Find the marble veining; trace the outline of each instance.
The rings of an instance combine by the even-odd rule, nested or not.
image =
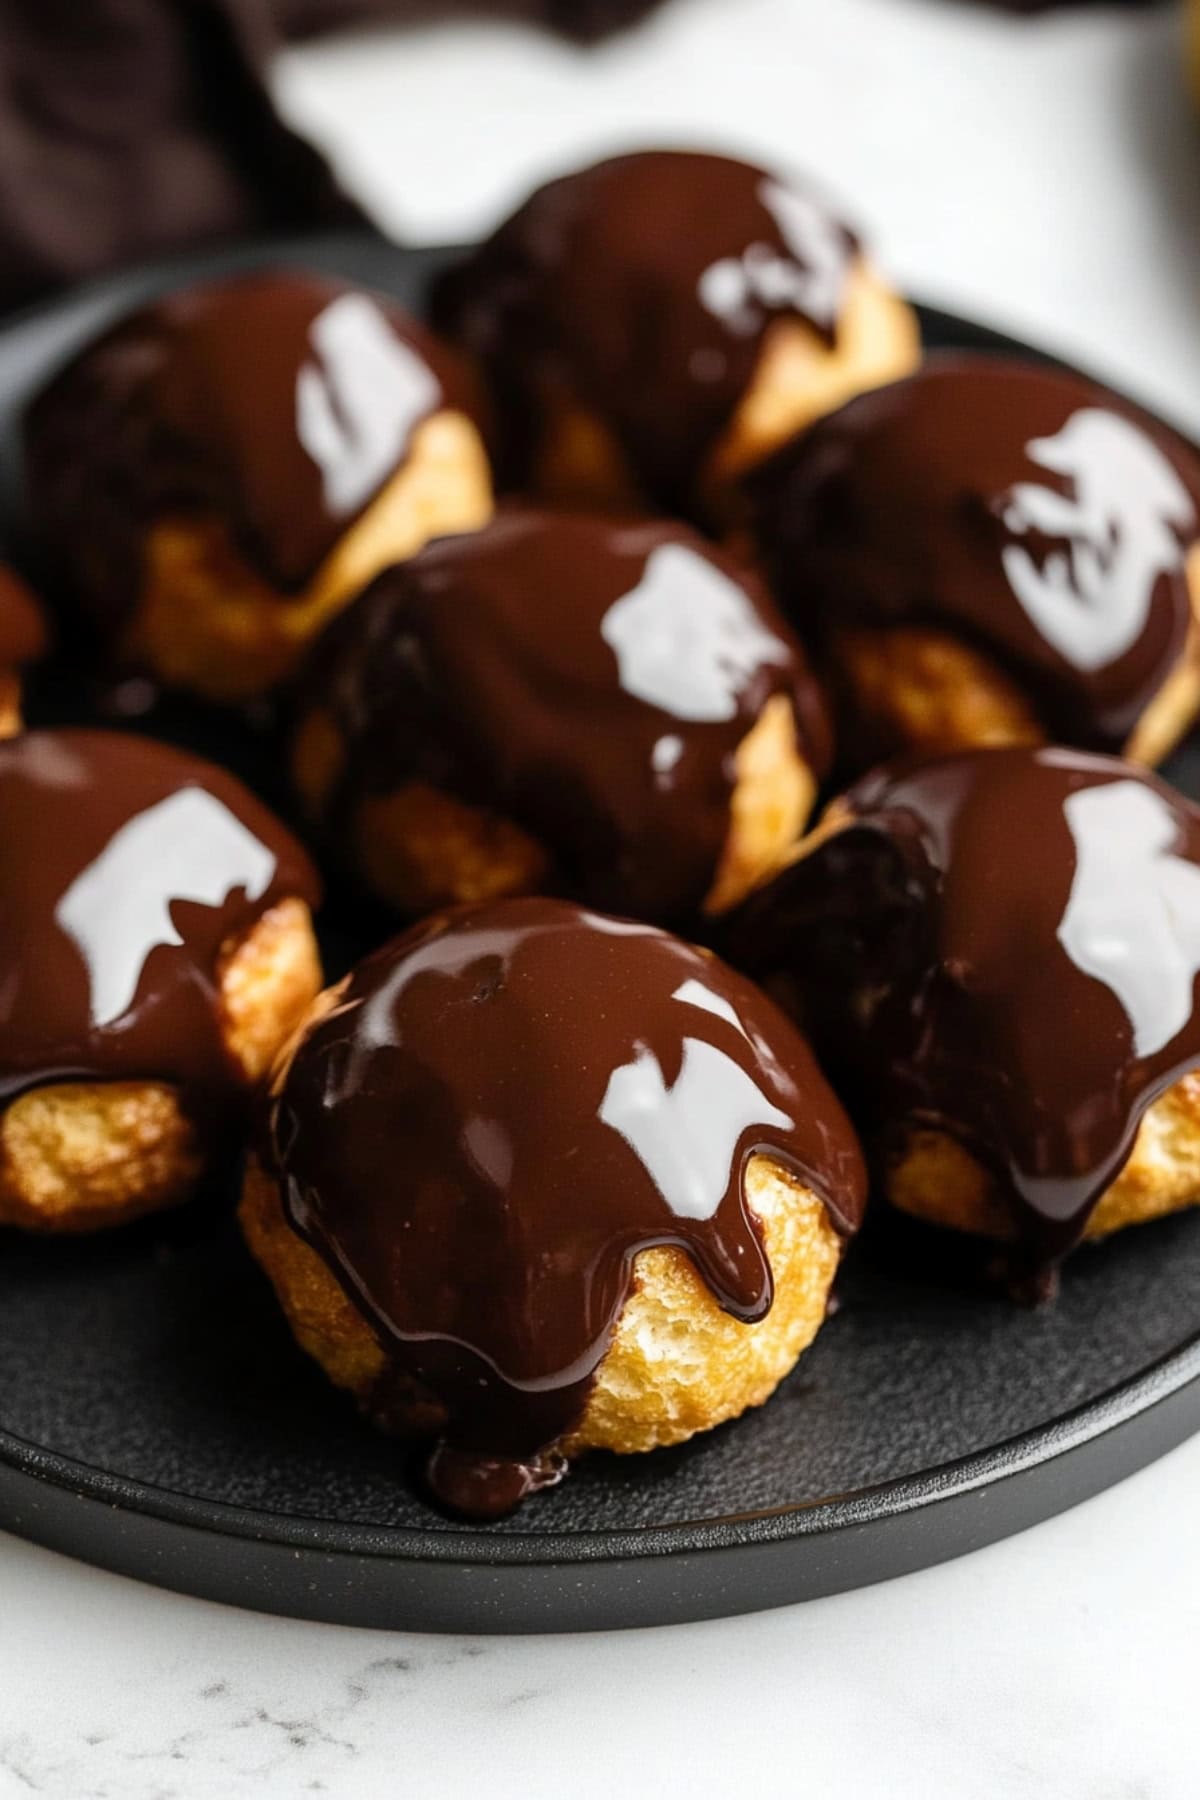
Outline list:
[[[828,1791],[863,1800],[1195,1800],[1194,1648],[1200,1625],[1200,1555],[1191,1525],[1200,1488],[1200,1439],[1112,1491],[1048,1524],[961,1561],[859,1593],[737,1620],[654,1631],[569,1637],[452,1639],[315,1626],[204,1604],[93,1571],[10,1538],[0,1537],[0,1800],[35,1794],[65,1800],[281,1800],[317,1793],[343,1800],[390,1800],[487,1793],[524,1800],[605,1800],[662,1788],[700,1800],[726,1800],[768,1739],[775,1792],[789,1799]]]

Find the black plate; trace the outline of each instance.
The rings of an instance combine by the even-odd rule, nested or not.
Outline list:
[[[404,1451],[367,1431],[294,1347],[264,1281],[240,1246],[226,1196],[100,1240],[43,1244],[0,1233],[0,1524],[58,1550],[201,1596],[320,1619],[388,1627],[485,1631],[567,1630],[662,1623],[746,1611],[845,1589],[942,1560],[1025,1527],[1120,1479],[1200,1427],[1200,1214],[1162,1221],[1080,1254],[1068,1268],[1058,1304],[1030,1314],[971,1284],[933,1236],[878,1224],[843,1272],[841,1309],[769,1406],[682,1449],[627,1460],[597,1456],[511,1521],[481,1531],[440,1519],[409,1481]],[[284,260],[324,266],[394,291],[412,305],[443,252],[407,252],[362,237],[285,245],[116,280],[0,332],[0,421],[11,493],[13,412],[51,364],[106,316],[153,288],[239,263]],[[1008,351],[1023,348],[980,327],[925,310],[927,342]],[[1200,758],[1176,759],[1174,778],[1200,793]],[[183,715],[159,726],[193,732]]]

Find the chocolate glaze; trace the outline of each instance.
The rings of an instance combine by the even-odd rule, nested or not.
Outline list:
[[[1119,749],[1180,656],[1192,617],[1184,552],[1196,540],[1200,469],[1183,444],[1116,397],[1071,373],[992,356],[931,356],[917,375],[857,398],[776,454],[748,483],[779,595],[800,629],[826,642],[840,627],[915,625],[941,628],[974,644],[1031,691],[1049,735],[1091,748]]]
[[[220,950],[284,897],[317,898],[316,876],[302,850],[271,814],[228,774],[174,748],[116,732],[35,731],[0,744],[0,837],[6,848],[0,867],[0,1102],[46,1082],[156,1080],[180,1085],[186,1101],[210,1110],[229,1101],[238,1081],[223,1044],[217,978]]]
[[[587,901],[662,920],[680,919],[697,910],[712,882],[729,829],[735,752],[772,694],[788,695],[796,713],[799,749],[821,770],[829,759],[824,714],[801,650],[751,576],[684,526],[511,510],[479,533],[442,540],[382,575],[333,626],[316,656],[312,702],[330,712],[347,750],[346,773],[327,810],[329,824],[345,822],[357,799],[417,780],[515,820],[552,853],[556,884]]]
[[[607,160],[544,186],[461,267],[443,280],[435,298],[436,317],[485,364],[497,392],[511,476],[518,485],[527,478],[543,409],[575,401],[595,411],[615,433],[647,493],[669,507],[687,504],[698,472],[750,384],[766,331],[781,316],[801,319],[831,345],[835,339],[848,272],[858,249],[853,235],[808,188],[737,160],[707,153],[650,151]]]
[[[443,1440],[429,1471],[437,1492],[454,1507],[492,1517],[562,1470],[542,1454],[577,1425],[631,1284],[633,1257],[655,1244],[686,1250],[722,1307],[744,1321],[760,1321],[772,1305],[772,1281],[757,1222],[746,1206],[743,1177],[749,1156],[761,1150],[818,1192],[842,1233],[857,1229],[865,1197],[860,1155],[851,1129],[796,1028],[751,984],[715,959],[651,927],[590,914],[562,901],[521,899],[462,909],[427,920],[359,965],[332,1011],[307,1035],[287,1073],[273,1113],[270,1150],[291,1224],[317,1249],[389,1350],[393,1370],[377,1403],[386,1418],[394,1382],[434,1397]]]
[[[40,607],[26,584],[7,566],[0,564],[0,673],[22,668],[42,655],[48,646],[45,623]]]
[[[1051,1267],[1078,1241],[1099,1198],[1123,1168],[1144,1112],[1180,1075],[1200,1064],[1200,1023],[1194,980],[1200,968],[1200,810],[1160,780],[1116,759],[1062,749],[977,749],[882,769],[860,781],[835,807],[848,821],[752,899],[738,924],[737,954],[762,975],[781,970],[803,1006],[822,1052],[848,1076],[886,1158],[914,1127],[931,1126],[957,1138],[991,1171],[1034,1265]]]
[[[35,526],[52,556],[64,557],[87,602],[104,617],[119,616],[138,596],[145,532],[163,516],[215,517],[227,528],[239,553],[277,592],[297,593],[406,458],[414,428],[443,405],[467,406],[466,387],[454,353],[393,303],[332,278],[276,270],[186,289],[145,306],[83,351],[35,401],[26,424],[29,503]]]

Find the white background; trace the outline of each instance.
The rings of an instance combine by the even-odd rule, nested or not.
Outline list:
[[[0,1537],[0,1795],[153,1800],[198,1796],[554,1796],[826,1794],[866,1800],[1194,1800],[1199,1793],[1200,1439],[1112,1492],[1014,1541],[883,1587],[769,1615],[673,1630],[586,1638],[453,1640],[355,1632],[257,1617],[142,1588]],[[914,291],[1042,338],[1200,427],[1200,139],[1182,94],[1176,15],[1091,12],[1026,23],[939,0],[676,0],[642,31],[587,56],[523,30],[477,27],[361,37],[289,53],[277,74],[289,113],[324,143],[384,224],[417,239],[474,233],[549,170],[612,148],[672,140],[741,148],[815,172],[846,197],[894,275]]]

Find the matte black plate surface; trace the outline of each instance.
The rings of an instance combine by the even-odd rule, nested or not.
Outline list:
[[[1044,1518],[1122,1477],[1200,1427],[1200,1213],[1139,1229],[1073,1260],[1057,1304],[1030,1314],[989,1293],[931,1236],[877,1222],[843,1272],[840,1310],[769,1406],[684,1448],[635,1459],[593,1458],[511,1521],[481,1531],[441,1519],[411,1484],[404,1451],[367,1431],[293,1346],[265,1283],[239,1244],[228,1193],[108,1238],[44,1244],[0,1232],[0,1525],[105,1566],[215,1599],[323,1619],[417,1629],[562,1630],[660,1623],[744,1611],[852,1587],[950,1557]],[[64,351],[146,290],[233,264],[277,259],[321,265],[366,280],[415,304],[439,253],[411,253],[360,237],[280,246],[117,280],[0,331],[0,412],[7,492],[13,480],[12,420],[22,398]],[[231,726],[179,713],[155,723],[245,767],[244,746]],[[1013,351],[1022,347],[971,324],[925,311],[928,342]],[[67,716],[79,702],[59,689],[42,694],[41,717]],[[1200,757],[1176,759],[1174,778],[1200,793]],[[379,923],[359,917],[350,927],[369,934]],[[260,762],[260,786],[278,789]]]

